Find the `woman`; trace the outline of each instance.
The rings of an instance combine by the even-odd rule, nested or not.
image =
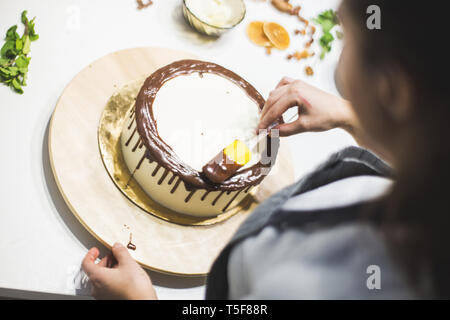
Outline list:
[[[450,177],[449,145],[444,137],[450,137],[448,121],[450,115],[445,80],[449,70],[445,50],[434,47],[444,40],[442,24],[445,12],[440,6],[406,1],[343,0],[339,14],[345,33],[345,44],[339,68],[341,90],[349,101],[332,96],[301,81],[284,78],[271,93],[262,112],[259,128],[264,128],[289,108],[296,107],[300,113],[297,121],[279,126],[280,134],[286,136],[309,131],[322,131],[339,127],[351,133],[359,144],[384,158],[393,168],[365,149],[352,147],[335,154],[315,171],[260,205],[244,223],[214,263],[207,281],[206,298],[256,299],[349,298],[450,298],[450,254],[447,250],[450,238],[450,219],[445,186]],[[97,265],[93,262],[98,256],[98,249],[92,248],[83,260],[83,267],[93,283],[95,298],[156,299],[150,279],[120,244],[111,249],[116,261],[113,269],[111,256],[104,258]],[[381,30],[370,30],[366,27],[367,7],[375,4],[381,8]]]

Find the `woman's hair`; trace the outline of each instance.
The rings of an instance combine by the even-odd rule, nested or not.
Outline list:
[[[450,39],[445,29],[447,17],[446,9],[441,1],[430,1],[426,2],[395,0],[344,0],[343,7],[348,18],[353,20],[353,24],[362,26],[357,41],[361,57],[368,69],[374,72],[388,68],[406,73],[413,89],[413,116],[404,135],[400,139],[402,148],[395,151],[396,167],[396,182],[392,192],[388,199],[387,210],[383,218],[383,229],[396,257],[400,259],[401,265],[406,269],[412,284],[419,284],[422,272],[426,270],[431,276],[431,283],[433,292],[437,298],[450,298],[450,142],[450,113],[448,79],[450,70],[447,43]],[[369,30],[366,26],[367,18],[371,15],[366,12],[369,5],[377,5],[381,10],[381,29]]]

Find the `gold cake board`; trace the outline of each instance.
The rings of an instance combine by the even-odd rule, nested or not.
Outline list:
[[[118,188],[108,174],[100,155],[97,132],[100,120],[106,104],[112,95],[121,87],[136,80],[148,76],[158,68],[177,60],[197,57],[191,54],[174,50],[158,48],[136,48],[111,53],[95,61],[80,72],[66,87],[58,101],[50,123],[49,140],[50,160],[58,187],[67,204],[80,223],[99,241],[109,248],[116,242],[127,244],[131,235],[137,250],[129,252],[141,265],[149,269],[169,274],[188,276],[203,276],[207,274],[213,261],[242,222],[255,207],[257,202],[252,201],[238,212],[227,218],[209,225],[183,225],[167,221],[146,212],[129,200]],[[259,201],[294,181],[294,174],[291,158],[288,148],[282,141],[277,162],[272,174],[267,177],[259,188],[255,196]]]

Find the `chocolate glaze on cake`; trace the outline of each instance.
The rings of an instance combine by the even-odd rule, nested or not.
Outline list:
[[[180,75],[188,75],[194,73],[213,73],[229,79],[244,90],[250,98],[254,100],[262,110],[265,101],[256,89],[246,81],[233,72],[213,63],[196,60],[180,60],[159,69],[147,78],[137,97],[135,105],[135,114],[137,125],[137,130],[143,143],[147,147],[146,158],[151,161],[155,160],[160,166],[173,173],[173,177],[179,177],[175,187],[183,180],[187,188],[194,190],[200,188],[211,190],[233,191],[258,184],[273,164],[277,155],[279,144],[279,138],[267,137],[267,148],[274,147],[272,150],[268,150],[265,161],[261,161],[251,167],[238,172],[220,184],[215,184],[209,181],[199,172],[183,162],[175,153],[170,146],[165,143],[158,133],[157,128],[157,123],[154,118],[152,106],[157,93],[164,83]],[[282,117],[277,122],[282,123]]]

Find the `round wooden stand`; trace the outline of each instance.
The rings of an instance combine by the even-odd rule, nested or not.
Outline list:
[[[112,53],[92,63],[78,74],[64,90],[57,104],[51,121],[49,135],[49,149],[52,168],[58,186],[66,202],[75,216],[90,233],[106,246],[111,247],[116,241],[126,245],[132,236],[132,241],[137,250],[129,252],[141,265],[154,271],[185,276],[203,276],[207,274],[213,261],[242,222],[256,205],[256,201],[229,218],[211,225],[181,225],[161,219],[144,211],[128,199],[116,186],[109,176],[100,156],[97,134],[99,122],[107,101],[120,87],[135,80],[148,76],[158,68],[177,60],[197,57],[187,53],[173,50],[157,48],[135,48]],[[272,172],[261,185],[255,197],[260,200],[292,182],[294,175],[289,151],[282,141],[277,162]]]

